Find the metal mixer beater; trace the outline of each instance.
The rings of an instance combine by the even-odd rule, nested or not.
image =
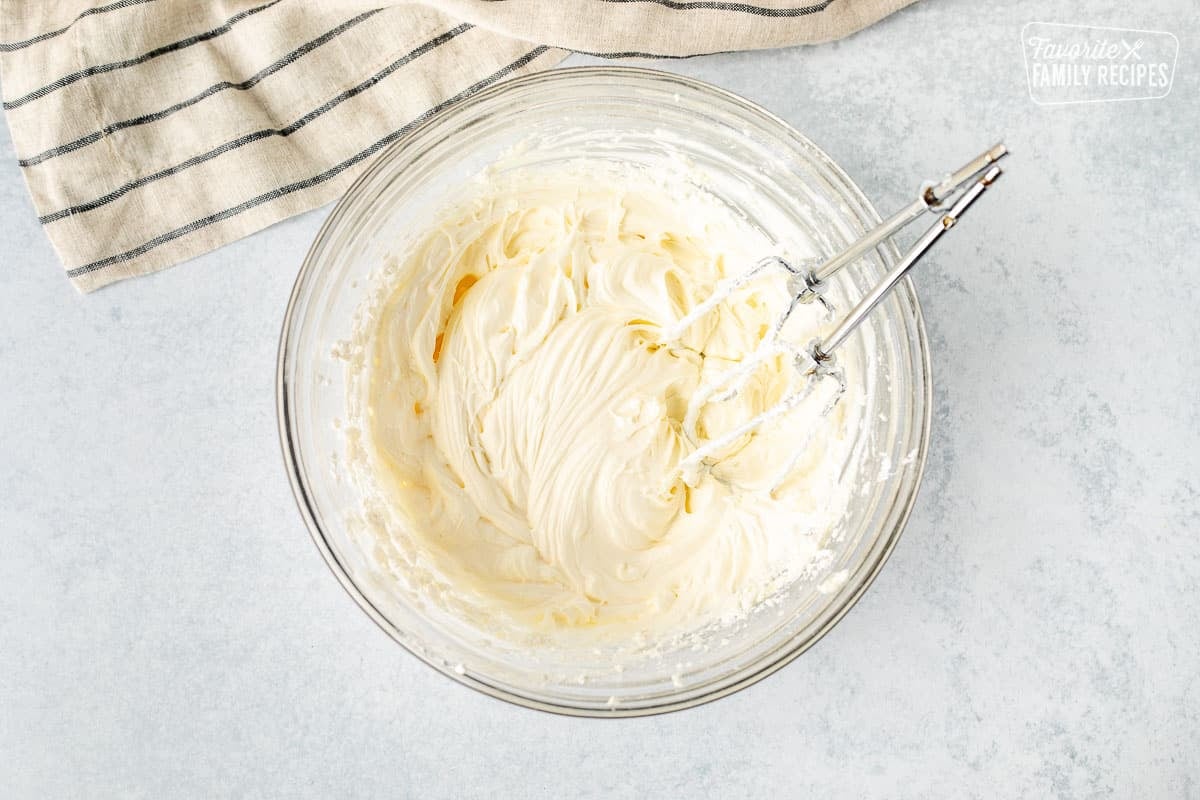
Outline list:
[[[667,342],[678,340],[697,322],[742,288],[766,274],[785,272],[790,301],[755,350],[736,366],[701,386],[690,400],[683,424],[684,435],[700,445],[678,465],[683,481],[694,486],[709,460],[746,436],[793,409],[811,395],[822,378],[837,381],[836,393],[823,412],[828,415],[843,393],[846,385],[833,353],[943,235],[955,226],[966,210],[1002,173],[996,163],[1009,152],[999,143],[941,180],[922,184],[918,198],[868,232],[838,254],[826,260],[795,265],[776,255],[764,258],[747,271],[718,283],[712,294],[662,334]],[[821,292],[824,282],[844,267],[855,262],[927,211],[939,215],[887,275],[851,309],[828,336],[801,347],[783,336],[784,327],[799,304],[818,300],[832,311]],[[726,401],[734,397],[762,364],[782,355],[806,378],[800,388],[759,414],[714,439],[704,440],[698,430],[700,415],[709,403]],[[774,486],[778,486],[796,464],[795,459],[782,470]],[[804,446],[797,447],[797,460],[803,452]]]

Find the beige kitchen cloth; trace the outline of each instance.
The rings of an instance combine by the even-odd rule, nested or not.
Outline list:
[[[73,284],[82,292],[175,264],[337,198],[373,155],[446,106],[507,77],[549,68],[573,50],[611,58],[668,58],[832,40],[863,28],[914,0],[758,0],[752,3],[709,0],[428,0],[422,3],[358,0],[0,0],[0,84],[12,140],[37,213]]]

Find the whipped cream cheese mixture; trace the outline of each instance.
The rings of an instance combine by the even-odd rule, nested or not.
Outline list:
[[[699,475],[681,475],[681,459],[800,387],[801,376],[783,357],[767,363],[732,400],[704,404],[694,438],[681,425],[696,389],[753,352],[787,299],[782,277],[761,279],[698,322],[680,340],[665,340],[663,332],[711,293],[716,282],[779,250],[733,211],[687,181],[589,161],[554,170],[484,175],[421,236],[405,244],[382,274],[379,298],[360,321],[359,397],[352,397],[350,423],[362,479],[371,497],[375,557],[401,581],[419,585],[426,598],[491,634],[512,636],[662,637],[738,616],[797,578],[824,579],[852,492],[864,385],[850,347],[842,360],[850,388],[830,414],[822,418],[834,387],[824,385],[791,414],[719,452]],[[802,306],[789,326],[789,336],[806,343],[831,326],[819,304]]]

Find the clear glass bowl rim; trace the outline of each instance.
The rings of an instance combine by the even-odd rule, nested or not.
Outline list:
[[[881,218],[864,193],[826,153],[782,118],[737,94],[698,79],[644,67],[607,65],[556,68],[506,80],[483,90],[428,118],[385,148],[346,190],[322,225],[296,276],[281,326],[276,369],[276,412],[282,454],[295,501],[312,539],[331,572],[354,601],[386,634],[412,655],[439,673],[482,694],[530,709],[577,717],[614,718],[654,715],[698,706],[731,694],[752,685],[784,667],[824,637],[864,595],[890,557],[911,515],[925,472],[932,421],[932,381],[928,342],[921,307],[911,280],[907,278],[894,290],[911,310],[916,332],[917,359],[915,381],[921,385],[922,411],[910,492],[899,499],[899,513],[875,559],[861,580],[820,627],[797,635],[789,646],[753,670],[706,693],[653,706],[605,711],[544,702],[508,691],[445,667],[409,647],[395,628],[355,584],[321,528],[301,466],[292,426],[295,419],[288,382],[290,360],[287,353],[296,327],[297,306],[312,275],[319,267],[317,257],[361,192],[379,176],[410,141],[434,125],[503,94],[549,82],[586,78],[654,80],[679,85],[738,107],[740,111],[772,125],[800,151],[817,162],[842,195],[855,203],[855,212],[866,226],[876,223]],[[891,239],[878,247],[889,262],[898,262],[899,253]]]

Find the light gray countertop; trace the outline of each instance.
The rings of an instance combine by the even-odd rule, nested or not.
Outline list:
[[[932,345],[936,398],[929,470],[906,534],[872,590],[823,641],[793,664],[750,689],[698,709],[644,720],[578,721],[525,710],[471,692],[428,669],[390,640],[348,598],[319,557],[292,502],[277,443],[273,393],[277,336],[291,281],[328,208],[305,215],[163,273],[79,297],[67,282],[34,218],[4,127],[0,131],[0,789],[2,797],[167,796],[611,797],[1200,797],[1200,266],[1196,259],[1200,195],[1200,27],[1195,0],[1072,3],[927,0],[844,42],[810,49],[734,54],[660,64],[738,92],[778,113],[827,150],[886,212],[909,198],[914,184],[1003,137],[1013,152],[1007,178],[916,273]],[[1174,89],[1164,100],[1051,107],[1033,104],[1028,92],[1019,31],[1033,19],[1172,31],[1181,42]]]

